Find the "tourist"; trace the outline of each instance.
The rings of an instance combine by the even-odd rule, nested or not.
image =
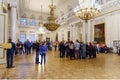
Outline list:
[[[13,43],[11,38],[10,40],[9,38],[8,43],[12,43],[10,44],[12,45],[10,49],[7,49],[7,55],[6,53],[7,63],[7,67],[5,68],[13,68],[14,67],[13,64],[13,60],[15,49],[16,49],[14,41]]]

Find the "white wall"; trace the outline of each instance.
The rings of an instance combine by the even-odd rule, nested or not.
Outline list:
[[[117,13],[113,14],[106,16],[105,20],[106,24],[106,44],[109,46],[113,46],[113,41],[116,40],[120,40],[120,13]]]
[[[1,44],[7,42],[7,14],[1,13],[0,14],[0,37],[1,35],[0,42],[0,64],[6,63],[6,51],[2,48]]]
[[[107,46],[109,47],[113,47],[115,52],[116,52],[115,49],[115,47],[113,45],[113,41],[116,40],[120,40],[120,11],[115,11],[117,12],[114,12],[104,15],[101,16],[89,21],[91,23],[88,23],[88,30],[87,30],[89,34],[88,34],[87,38],[89,38],[86,40],[91,42],[94,41],[94,25],[98,24],[105,23],[105,41]]]

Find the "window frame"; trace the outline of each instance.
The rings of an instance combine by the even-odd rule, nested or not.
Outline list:
[[[23,25],[27,25],[27,19],[25,18],[20,18],[20,24]]]
[[[30,19],[29,21],[29,25],[32,26],[36,26],[36,21],[34,19]]]

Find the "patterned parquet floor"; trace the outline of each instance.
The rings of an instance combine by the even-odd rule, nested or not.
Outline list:
[[[97,54],[97,58],[95,59],[87,59],[71,60],[67,58],[59,58],[59,52],[52,51],[48,51],[47,54],[47,61],[45,65],[43,64],[44,65],[39,64],[35,64],[35,54],[33,53],[29,55],[24,55],[26,54],[20,55],[15,56],[14,61],[15,68],[7,69],[5,64],[0,65],[0,79],[34,79],[68,79],[120,79],[120,56],[114,53],[104,54]]]

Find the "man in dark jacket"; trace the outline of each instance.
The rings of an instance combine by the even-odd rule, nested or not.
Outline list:
[[[31,53],[31,47],[32,45],[28,39],[26,43],[27,49],[27,55]]]
[[[39,52],[40,44],[37,40],[35,44],[36,51],[36,55],[35,60],[36,64],[41,63],[39,62],[39,58],[40,50]]]
[[[7,63],[7,67],[5,68],[13,68],[14,67],[13,64],[13,58],[16,47],[15,46],[15,42],[14,44],[10,38],[8,41],[8,43],[11,43],[12,47],[9,49],[7,49],[7,55],[6,53]]]

